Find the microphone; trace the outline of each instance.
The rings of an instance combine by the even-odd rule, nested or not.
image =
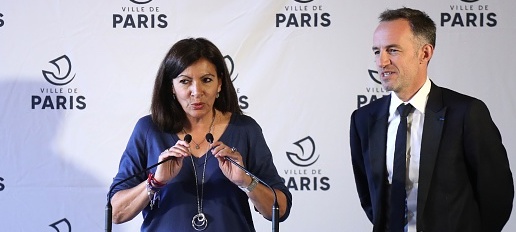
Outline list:
[[[275,232],[279,232],[279,206],[277,200],[277,195],[274,189],[266,183],[239,164],[234,160],[230,157],[224,156],[224,160],[225,159],[233,164],[239,168],[243,171],[248,175],[254,178],[263,184],[267,187],[273,192],[274,196],[274,202],[272,208],[272,231]],[[213,143],[214,139],[213,135],[211,133],[207,133],[206,136],[206,140],[211,144]]]
[[[124,179],[114,184],[110,189],[107,196],[107,204],[105,210],[105,231],[107,232],[111,232],[112,230],[112,206],[110,201],[110,197],[112,192],[114,188],[130,179],[142,174],[143,173],[159,165],[175,158],[176,157],[170,156],[155,164],[151,166],[146,168],[143,170]],[[186,134],[183,140],[188,143],[192,142],[192,137],[190,134]]]
[[[188,143],[190,143],[192,140],[192,136],[190,134],[186,134],[183,140]]]

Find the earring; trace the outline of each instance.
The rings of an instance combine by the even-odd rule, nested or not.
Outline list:
[[[219,98],[219,91],[216,96],[216,98]]]
[[[175,94],[173,94],[173,98],[175,101],[176,97]]]

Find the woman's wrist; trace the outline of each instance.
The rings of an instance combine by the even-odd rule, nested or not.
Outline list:
[[[151,210],[152,210],[154,205],[160,200],[160,196],[159,193],[162,187],[163,188],[166,184],[167,183],[163,183],[155,179],[153,174],[151,173],[149,173],[146,183],[146,185],[147,193],[149,197]]]
[[[248,182],[250,184],[246,184],[242,186],[238,186],[241,190],[247,193],[248,193],[254,190],[258,184],[258,179],[255,178],[251,176],[249,176],[251,180],[252,181]]]

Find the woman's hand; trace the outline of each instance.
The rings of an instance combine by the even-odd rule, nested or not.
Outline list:
[[[190,156],[191,155],[189,150],[190,146],[186,141],[178,140],[175,145],[167,149],[160,154],[158,161],[160,162],[167,158],[172,160],[163,163],[159,165],[153,177],[159,182],[165,184],[175,177],[176,177],[180,170],[181,170],[184,157]]]
[[[219,141],[217,141],[212,144],[212,148],[211,153],[217,158],[219,162],[219,166],[225,176],[231,181],[238,186],[247,186],[251,183],[252,179],[245,172],[235,165],[223,157],[230,158],[243,167],[245,167],[243,163],[242,157],[240,153],[235,149],[230,147]]]

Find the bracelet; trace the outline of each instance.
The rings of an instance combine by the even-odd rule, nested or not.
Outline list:
[[[158,181],[155,179],[153,174],[151,173],[148,174],[148,178],[147,180],[153,187],[160,188],[164,187],[166,184],[167,183],[162,183]]]
[[[157,201],[161,200],[160,199],[159,191],[166,185],[160,182],[155,179],[152,173],[149,173],[148,178],[146,182],[146,187],[150,202],[150,207],[152,211],[153,207]]]

